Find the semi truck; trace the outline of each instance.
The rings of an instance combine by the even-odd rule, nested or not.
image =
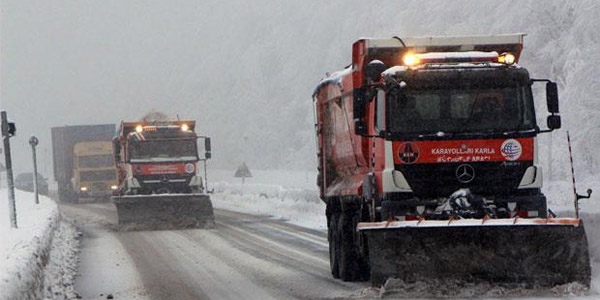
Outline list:
[[[57,181],[59,201],[77,203],[81,201],[98,200],[109,200],[113,191],[116,187],[117,179],[112,158],[112,139],[115,133],[115,124],[99,124],[97,125],[82,125],[55,127],[51,129],[54,179]]]
[[[119,227],[123,230],[149,230],[195,228],[214,228],[214,217],[212,203],[206,189],[206,179],[201,176],[202,164],[206,175],[206,160],[211,157],[209,137],[198,136],[195,131],[195,120],[170,120],[163,114],[152,114],[152,118],[146,117],[134,122],[122,122],[113,141],[115,162],[118,173],[118,187],[112,199],[117,211]],[[198,140],[204,140],[205,156],[200,158],[198,148]]]
[[[363,38],[352,45],[352,62],[349,66],[322,79],[313,92],[320,197],[326,204],[331,274],[345,281],[370,279],[374,286],[382,284],[391,277],[405,282],[447,280],[550,286],[577,281],[589,287],[591,274],[585,229],[577,213],[575,218],[558,218],[549,210],[546,197],[542,192],[542,171],[538,156],[538,135],[561,128],[556,82],[531,78],[527,69],[517,64],[522,51],[524,34],[487,36]],[[534,100],[532,85],[546,84],[546,104]],[[546,126],[539,126],[536,116],[538,106],[547,107]]]
[[[76,143],[74,147],[74,169],[72,181],[73,187],[78,194],[79,202],[88,200],[97,201],[108,201],[117,187],[117,173],[114,167],[114,162],[112,152],[112,143],[109,139],[104,141],[89,141]]]

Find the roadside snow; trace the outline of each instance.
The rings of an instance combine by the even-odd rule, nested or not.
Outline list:
[[[573,184],[570,177],[562,181],[557,180],[550,182],[545,182],[543,192],[546,196],[548,200],[548,207],[557,213],[562,216],[575,217],[574,201]],[[586,189],[592,189],[591,199],[580,199],[580,213],[591,213],[600,214],[600,179],[593,177],[585,180],[577,181],[577,194],[586,195]]]
[[[243,184],[241,178],[234,178],[234,171],[210,171],[211,175],[208,189],[215,190],[211,197],[214,207],[229,210],[254,214],[272,216],[273,218],[284,219],[293,224],[314,229],[326,230],[327,226],[324,203],[318,197],[318,192],[316,188],[316,172],[272,171],[252,171],[253,177],[245,179]]]
[[[315,183],[316,174],[304,172],[288,172],[256,171],[254,177],[245,179],[245,183],[241,183],[241,179],[233,178],[233,174],[229,174],[229,179],[226,172],[219,171],[216,180],[222,180],[209,185],[215,191],[211,196],[214,207],[229,210],[260,215],[266,215],[285,220],[296,225],[314,229],[327,230],[324,203],[319,199],[315,184],[311,188],[307,182]],[[302,187],[292,187],[294,183]]]
[[[245,179],[243,184],[241,178],[233,178],[234,171],[211,172],[213,178],[210,187],[215,192],[211,197],[214,207],[255,214],[269,215],[275,218],[280,218],[297,225],[326,231],[325,206],[320,200],[316,188],[316,173],[305,172],[253,171],[253,177]],[[600,235],[600,201],[588,200],[581,200],[580,210],[586,226],[592,269],[592,283],[589,291],[578,283],[574,283],[547,289],[533,289],[485,285],[441,284],[435,285],[422,283],[406,285],[391,280],[382,288],[369,288],[356,295],[357,298],[384,298],[388,299],[433,298],[468,298],[491,299],[503,298],[524,299],[554,299],[564,297],[575,299],[596,299],[600,293],[600,241],[594,238]],[[574,217],[574,199],[572,181],[568,180],[547,182],[543,191],[548,199],[548,206],[560,216]],[[600,181],[593,178],[577,183],[578,193],[583,194],[588,187],[600,193]],[[598,196],[592,196],[594,200]]]
[[[74,284],[77,273],[77,266],[79,255],[79,239],[80,234],[72,224],[65,220],[61,220],[53,235],[48,264],[44,270],[44,299],[73,299],[78,298],[78,294],[76,293]]]
[[[72,284],[75,273],[76,252],[77,246],[72,227],[61,221],[55,202],[49,198],[40,195],[39,204],[35,204],[34,196],[32,193],[15,190],[17,224],[17,228],[11,227],[8,203],[8,191],[0,188],[0,299],[20,299],[24,298],[33,299],[73,299]],[[53,278],[51,283],[46,279],[48,274]]]
[[[6,188],[0,191],[0,300],[29,298],[38,299],[73,299],[78,297],[74,287],[79,244],[79,234],[72,225],[61,219],[55,202],[47,197],[40,197],[40,204],[35,205],[33,194],[16,190],[18,229],[10,228],[7,194]],[[233,176],[234,171],[213,170],[209,172],[209,189],[215,190],[211,197],[214,207],[254,214],[267,215],[302,226],[319,230],[326,231],[325,206],[318,198],[315,181],[316,172],[270,171],[251,170],[253,177],[242,180]],[[584,295],[579,287],[572,285],[555,288],[542,295],[533,295],[528,291],[508,290],[497,287],[463,287],[463,291],[456,297],[471,297],[518,298],[522,297],[542,299],[564,296],[574,299],[593,299],[600,294],[600,242],[593,237],[600,236],[600,201],[583,200],[581,206],[586,224],[593,273],[591,290]],[[573,195],[570,181],[556,181],[546,184],[544,191],[549,201],[549,207],[561,215],[566,216],[573,216]],[[399,296],[398,292],[416,297],[419,286],[407,287],[390,284],[383,289],[371,288],[363,291],[356,298],[380,297],[387,298],[405,297]],[[578,183],[579,193],[583,193],[589,187],[600,193],[600,182],[595,179]]]

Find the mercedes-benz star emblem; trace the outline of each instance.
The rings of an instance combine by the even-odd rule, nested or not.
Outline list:
[[[472,181],[475,177],[475,172],[474,168],[470,165],[466,164],[461,164],[463,165],[458,166],[455,173],[457,178],[459,182],[464,183],[468,183]]]

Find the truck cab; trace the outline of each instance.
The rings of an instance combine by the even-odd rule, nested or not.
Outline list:
[[[365,56],[365,84],[356,94],[358,99],[364,99],[366,103],[354,102],[367,108],[363,118],[355,119],[356,129],[364,128],[382,139],[382,143],[375,143],[374,152],[384,152],[388,148],[393,162],[376,173],[384,191],[383,218],[424,216],[444,219],[450,217],[439,212],[440,198],[444,199],[459,191],[488,209],[476,213],[465,207],[465,217],[482,217],[488,213],[500,218],[515,217],[547,217],[546,197],[541,193],[542,171],[537,159],[537,134],[560,128],[556,84],[547,80],[532,80],[527,70],[516,64],[522,48],[522,35],[506,35],[472,44],[460,39],[438,39],[434,42],[421,40],[405,41],[416,45],[400,51],[401,61],[390,61],[390,57],[374,52],[373,57]],[[537,125],[534,99],[531,86],[539,81],[546,82],[548,115],[547,129],[543,130]],[[460,49],[452,49],[452,43],[460,44]],[[386,69],[380,75],[376,71]],[[383,61],[393,64],[388,66]]]
[[[537,161],[537,134],[561,128],[556,84],[546,79],[531,79],[527,70],[517,64],[522,47],[523,34],[480,37],[442,37],[374,39],[361,39],[353,44],[353,62],[351,66],[324,79],[314,92],[317,121],[316,126],[320,153],[319,182],[322,197],[327,202],[329,196],[357,195],[373,197],[381,215],[373,217],[382,219],[449,218],[439,214],[439,207],[455,192],[459,191],[480,202],[498,217],[547,217],[546,199],[541,192],[542,170]],[[531,87],[538,82],[546,82],[548,115],[547,127],[543,130],[537,124],[535,106]],[[346,117],[354,126],[341,127],[339,120]]]
[[[117,177],[112,154],[112,144],[109,139],[108,141],[86,141],[76,143],[73,148],[73,179],[72,177],[73,190],[77,191],[79,200],[88,198],[108,200],[112,194],[113,191],[117,189]]]
[[[536,222],[549,216],[546,198],[542,192],[542,170],[538,162],[537,140],[538,134],[560,128],[561,122],[558,107],[557,84],[546,79],[531,79],[527,70],[517,64],[523,45],[523,34],[485,36],[394,38],[385,39],[367,38],[356,41],[352,47],[352,63],[343,70],[331,73],[321,80],[313,92],[320,197],[326,205],[330,259],[332,275],[343,280],[365,280],[370,274],[373,284],[380,284],[389,269],[395,275],[412,274],[420,272],[403,272],[408,269],[426,272],[427,259],[420,260],[421,264],[410,264],[414,259],[386,259],[387,252],[398,252],[400,257],[421,245],[415,241],[429,237],[437,241],[424,254],[444,249],[451,251],[455,241],[458,248],[474,242],[466,234],[463,240],[459,238],[465,224],[479,224],[470,228],[471,234],[499,242],[490,247],[490,252],[504,244],[500,237],[531,239],[514,231],[503,232],[506,224],[514,224],[517,218]],[[542,127],[538,123],[532,85],[546,83],[547,125]],[[579,220],[567,220],[565,224],[577,227]],[[478,226],[493,218],[492,226]],[[412,229],[416,226],[436,228],[430,230]],[[369,255],[374,248],[387,251]],[[536,228],[532,229],[527,231],[534,237]],[[578,231],[578,241],[585,235]],[[466,267],[464,274],[473,274]]]
[[[120,182],[118,191],[120,195],[180,193],[201,193],[205,189],[199,171],[199,164],[201,160],[198,154],[197,135],[194,130],[196,122],[188,120],[182,121],[171,121],[150,123],[146,122],[122,122],[118,135],[114,140],[114,150]]]

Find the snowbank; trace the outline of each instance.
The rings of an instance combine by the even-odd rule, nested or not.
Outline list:
[[[72,299],[78,297],[74,289],[79,242],[78,234],[73,226],[62,220],[55,202],[47,197],[40,197],[40,204],[35,206],[32,193],[16,191],[18,229],[10,228],[7,195],[7,190],[0,190],[0,299]],[[209,171],[209,188],[215,190],[211,197],[215,207],[225,209],[254,214],[267,215],[302,226],[319,230],[326,231],[325,206],[318,197],[315,181],[316,174],[309,172],[251,170],[253,175],[242,183],[241,179],[233,177],[234,171],[224,170]],[[549,297],[571,295],[578,299],[592,299],[600,294],[600,243],[595,237],[600,236],[600,202],[582,200],[582,216],[586,223],[592,267],[592,285],[589,293],[582,293],[580,289],[572,285],[561,287],[567,291],[543,291],[542,297]],[[571,181],[566,180],[547,183],[544,192],[549,200],[549,207],[562,215],[573,215],[572,201],[573,199]],[[470,297],[471,293],[486,297],[533,297],[539,299],[540,294],[480,286],[465,288],[465,293],[459,296]],[[388,298],[400,297],[398,293],[415,296],[410,290],[415,287],[391,286],[366,292],[365,297],[374,296]],[[599,182],[591,179],[577,184],[581,194],[589,187],[600,193]]]
[[[267,215],[309,228],[326,231],[325,205],[319,199],[315,181],[316,173],[304,172],[252,171],[253,177],[245,179],[243,185],[240,178],[233,178],[234,171],[209,171],[213,176],[213,182],[209,183],[215,193],[211,197],[215,207],[247,213]],[[600,295],[600,241],[594,237],[600,236],[600,201],[581,200],[581,216],[585,223],[589,246],[590,261],[592,266],[592,283],[589,291],[577,283],[568,284],[550,289],[511,288],[487,285],[458,286],[450,284],[446,286],[438,285],[432,290],[430,284],[418,284],[406,285],[396,282],[391,282],[380,289],[371,288],[361,292],[356,298],[391,298],[395,299],[426,298],[464,298],[483,297],[484,299],[505,298],[547,299],[565,297],[576,299],[594,299]],[[561,216],[574,217],[572,181],[569,177],[564,180],[545,182],[544,192],[548,199],[548,207]],[[591,199],[598,199],[596,193],[600,193],[600,183],[593,178],[583,179],[577,185],[579,194],[583,194],[587,188],[595,189]],[[295,183],[303,188],[294,187]]]
[[[50,245],[53,233],[59,222],[59,216],[56,204],[46,197],[40,197],[40,203],[36,206],[32,194],[15,190],[17,218],[17,228],[12,228],[10,222],[7,189],[2,189],[0,197],[0,236],[1,240],[0,247],[0,270],[4,270],[0,274],[0,288],[2,292],[1,299],[41,298],[43,283],[43,270],[49,258]]]
[[[17,218],[17,228],[11,227],[8,205],[8,193],[6,189],[0,189],[0,271],[0,299],[48,299],[73,298],[72,278],[75,266],[77,243],[74,239],[75,233],[74,229],[62,221],[56,203],[48,197],[39,196],[39,204],[35,204],[33,194],[15,190]],[[67,268],[63,262],[70,262],[71,266]],[[63,248],[55,247],[62,244],[67,246]]]
[[[308,172],[278,171],[252,171],[253,177],[245,179],[244,183],[238,178],[233,177],[234,171],[220,171],[211,172],[218,181],[209,183],[209,189],[213,189],[214,193],[211,197],[214,206],[218,208],[260,215],[269,215],[275,218],[284,219],[294,224],[309,228],[326,230],[325,205],[318,197],[318,192],[316,188],[316,173]]]

